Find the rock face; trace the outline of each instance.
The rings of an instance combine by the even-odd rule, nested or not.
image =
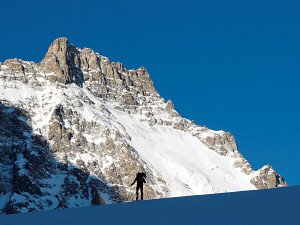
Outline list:
[[[257,172],[256,170],[255,176],[249,181],[259,189],[264,189],[280,187],[286,187],[287,185],[287,184],[280,175],[278,175],[270,165],[266,165],[260,169]]]
[[[47,73],[54,74],[48,78],[52,83],[57,81],[58,82],[65,84],[73,82],[78,83],[82,80],[82,72],[80,69],[81,63],[79,58],[76,49],[73,45],[69,46],[67,38],[57,38],[51,45],[45,57],[40,64],[41,68],[42,68],[42,72]]]
[[[27,112],[13,106],[8,106],[0,103],[0,113],[1,117],[0,124],[1,152],[1,184],[0,188],[2,195],[1,201],[7,200],[2,210],[3,213],[16,213],[26,211],[32,211],[41,210],[49,208],[59,208],[68,207],[73,204],[79,206],[79,203],[70,203],[69,201],[75,196],[82,201],[80,205],[91,205],[90,201],[95,204],[105,204],[98,191],[99,190],[112,194],[116,200],[118,199],[117,194],[113,194],[115,192],[99,179],[88,179],[90,176],[90,172],[86,170],[68,166],[68,164],[61,162],[57,162],[49,150],[49,142],[40,135],[33,134],[32,129],[29,125],[30,120]]]
[[[145,188],[145,199],[194,194],[212,193],[239,190],[269,188],[287,186],[286,182],[268,165],[257,171],[253,171],[250,164],[238,151],[233,135],[222,131],[214,131],[181,117],[176,111],[170,99],[166,104],[155,89],[147,70],[143,67],[136,70],[128,70],[119,62],[115,63],[88,48],[81,49],[69,44],[67,38],[58,38],[51,45],[43,60],[38,64],[17,59],[10,59],[0,64],[0,180],[0,210],[4,213],[15,213],[40,210],[114,203],[130,201],[135,199],[135,188],[130,186],[137,172],[142,171],[147,174],[147,184]],[[167,136],[168,132],[177,136],[178,146],[186,146],[184,140],[192,140],[195,144],[191,146],[201,153],[217,161],[205,162],[200,160],[205,169],[211,166],[206,172],[191,168],[190,164],[183,164],[170,155],[162,163],[163,167],[152,160],[157,154],[163,156],[164,151],[156,148],[160,135],[169,138],[172,145],[172,135]],[[246,178],[246,183],[235,186],[232,182],[231,173]],[[138,141],[141,137],[150,147],[149,151],[143,152]],[[226,162],[226,167],[218,164],[219,160]],[[196,157],[188,154],[187,159]],[[225,182],[225,188],[218,179]],[[182,192],[176,192],[179,187]]]

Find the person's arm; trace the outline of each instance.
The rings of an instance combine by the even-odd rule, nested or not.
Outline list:
[[[134,183],[138,180],[137,179],[136,177],[134,181],[131,185],[131,186],[135,184]]]
[[[146,183],[146,181],[143,177],[143,183]]]

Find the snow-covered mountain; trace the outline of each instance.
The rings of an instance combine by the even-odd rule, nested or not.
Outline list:
[[[144,191],[146,199],[249,190],[287,186],[286,182],[268,164],[257,171],[253,170],[247,160],[239,153],[233,136],[227,132],[210,130],[180,116],[175,110],[171,101],[165,101],[154,88],[153,83],[146,69],[142,67],[136,70],[128,70],[119,62],[115,63],[88,48],[81,49],[68,44],[67,38],[58,38],[51,45],[44,59],[39,63],[29,62],[18,59],[10,59],[0,64],[0,177],[0,208],[3,213],[13,213],[60,208],[67,208],[132,201],[136,190],[130,185],[138,171],[144,171],[147,175],[147,184]]]

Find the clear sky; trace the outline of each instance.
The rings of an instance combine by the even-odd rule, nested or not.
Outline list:
[[[7,58],[17,58],[38,62],[42,60],[51,42],[58,37],[67,37],[77,48],[89,47],[114,61],[120,61],[128,69],[145,66],[154,82],[156,88],[163,98],[172,100],[177,111],[183,116],[211,129],[229,131],[234,135],[240,151],[256,170],[266,164],[272,165],[277,172],[283,176],[289,185],[300,185],[300,179],[300,66],[300,2],[292,0],[242,0],[211,0],[207,1],[175,0],[164,0],[140,1],[126,0],[110,1],[106,0],[90,1],[68,0],[22,1],[1,1],[0,16],[0,61],[4,62]]]

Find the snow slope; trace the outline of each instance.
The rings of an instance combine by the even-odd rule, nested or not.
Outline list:
[[[227,157],[222,156],[211,150],[206,146],[197,138],[186,132],[168,127],[164,126],[150,126],[146,123],[140,123],[137,115],[127,115],[119,111],[116,111],[111,108],[111,112],[124,127],[124,131],[131,137],[130,143],[146,162],[159,172],[167,183],[168,187],[171,191],[171,196],[176,197],[190,195],[217,193],[245,190],[252,190],[257,189],[249,182],[253,175],[247,175],[242,172],[240,168],[233,168],[235,158]]]
[[[117,204],[111,205],[47,211],[12,215],[4,215],[0,216],[0,225],[14,225],[18,224],[29,225],[94,225],[103,224],[107,225],[130,224],[152,224],[173,224],[171,225],[180,224],[223,225],[300,225],[299,205],[300,199],[300,186],[295,186],[291,187],[264,190],[217,194],[153,200],[140,202]]]

